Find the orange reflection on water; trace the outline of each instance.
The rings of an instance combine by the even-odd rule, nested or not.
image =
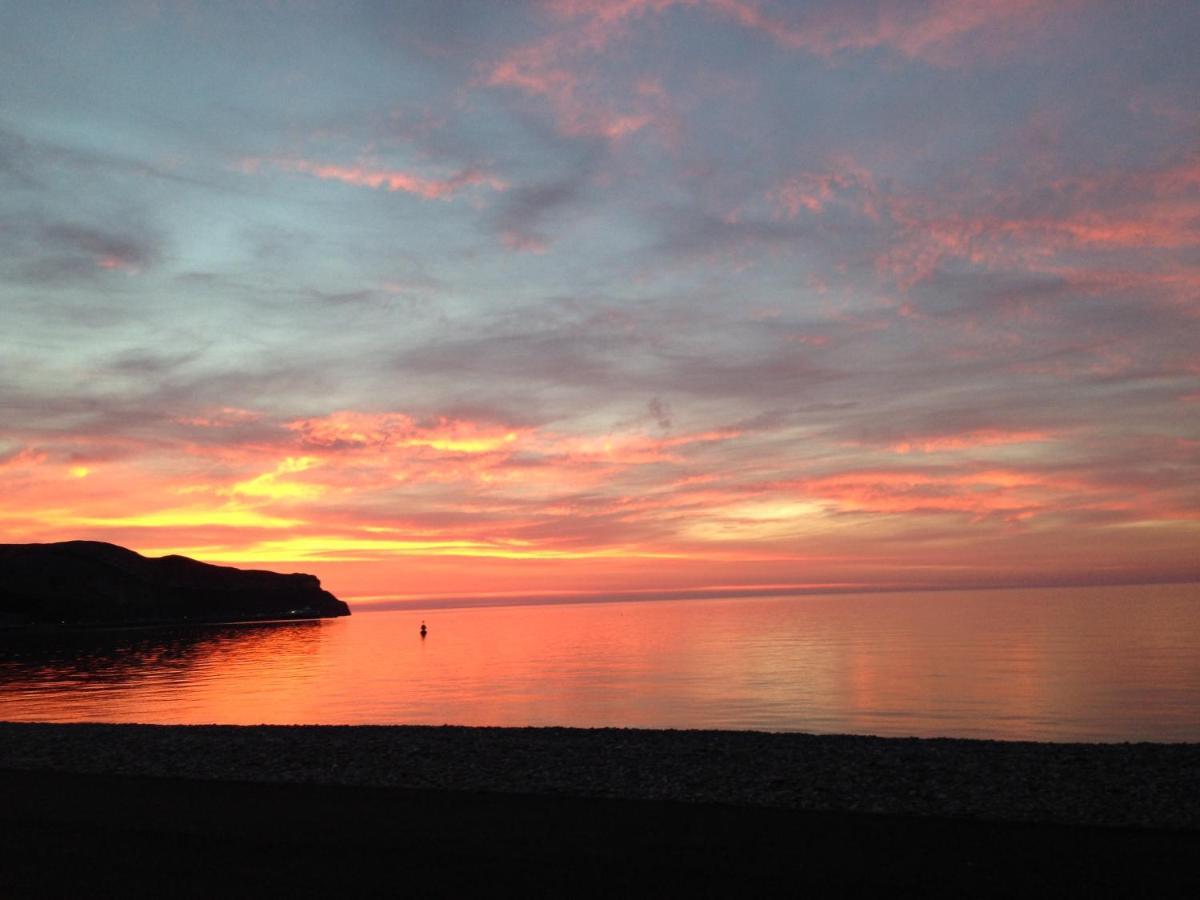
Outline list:
[[[0,652],[0,717],[12,719],[226,723],[389,723],[733,728],[1049,740],[1200,740],[1200,593],[1196,586],[1056,589],[613,603],[363,613],[333,622],[165,631],[117,632],[81,637],[73,646]],[[423,618],[430,625],[427,639],[417,633]]]
[[[76,631],[55,635],[37,635],[11,642],[0,655],[0,717],[16,719],[23,708],[38,711],[31,718],[61,721],[148,722],[164,724],[241,723],[308,720],[307,689],[319,675],[322,622],[281,623]]]

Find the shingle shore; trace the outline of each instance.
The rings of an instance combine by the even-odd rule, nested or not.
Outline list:
[[[393,726],[180,726],[0,723],[0,769],[119,774],[253,782],[288,782],[705,802],[798,809],[907,814],[999,820],[1200,830],[1200,744],[1063,744],[945,739],[911,739],[721,731]]]

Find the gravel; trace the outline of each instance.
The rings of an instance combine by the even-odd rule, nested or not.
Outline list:
[[[685,730],[427,727],[423,726],[180,726],[0,723],[0,769],[129,775],[250,782],[284,782],[702,802],[795,809],[881,813],[990,820],[1200,830],[1200,744],[1066,744]]]

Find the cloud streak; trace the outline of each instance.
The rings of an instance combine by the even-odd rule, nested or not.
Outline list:
[[[248,158],[239,162],[239,169],[253,175],[266,165],[287,172],[303,174],[322,180],[338,182],[355,186],[416,195],[424,199],[449,200],[456,194],[473,187],[485,187],[495,191],[507,190],[507,182],[478,168],[467,168],[444,178],[428,178],[406,171],[359,164],[347,165],[289,158],[270,159]]]

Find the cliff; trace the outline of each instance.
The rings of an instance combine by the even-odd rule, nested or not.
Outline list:
[[[0,625],[104,625],[255,621],[275,619],[307,619],[350,615],[349,606],[321,588],[318,578],[304,574],[284,574],[212,565],[175,555],[152,559],[111,543],[72,541],[47,544],[0,544]]]

